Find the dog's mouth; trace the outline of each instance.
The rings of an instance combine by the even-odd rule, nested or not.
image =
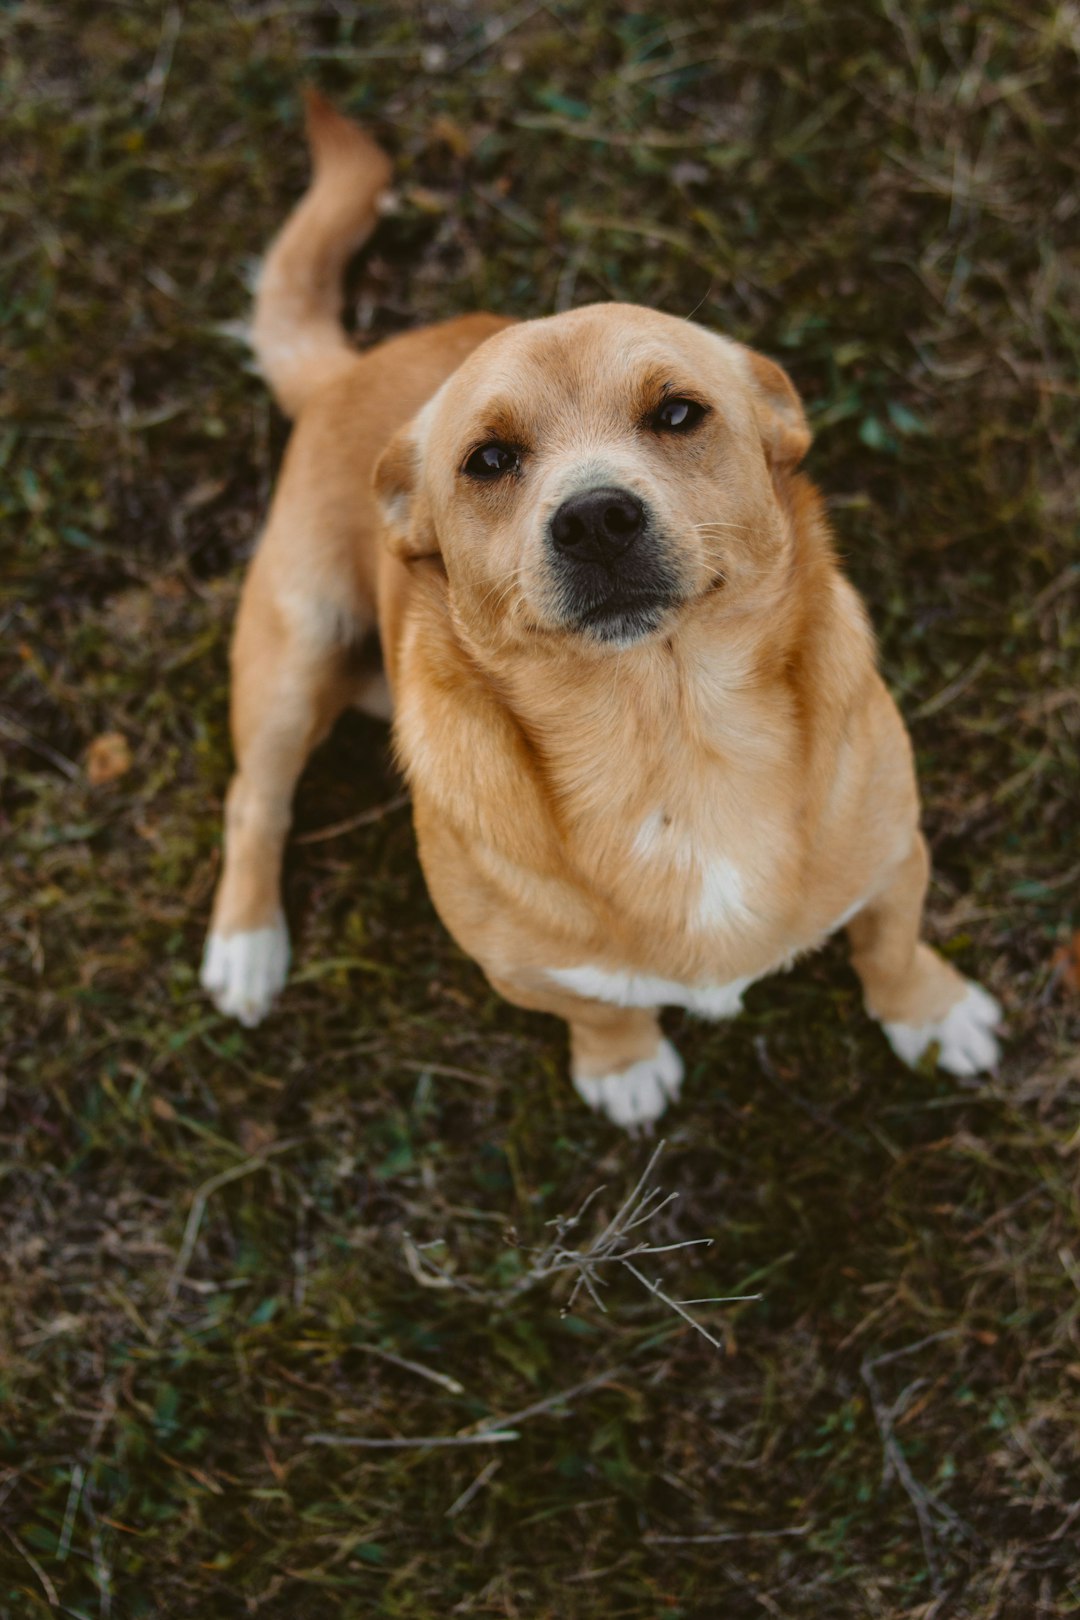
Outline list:
[[[656,632],[674,607],[685,599],[685,586],[676,562],[662,536],[647,532],[621,553],[605,558],[563,550],[554,559],[556,575],[555,615],[565,629],[597,644],[627,646]]]
[[[577,613],[572,622],[573,628],[603,642],[630,642],[655,632],[660,626],[667,612],[675,604],[671,593],[635,593],[614,595]]]

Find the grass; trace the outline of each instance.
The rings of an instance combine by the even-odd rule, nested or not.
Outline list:
[[[1080,1610],[1080,1078],[1077,980],[1068,967],[1080,872],[1078,277],[1080,22],[1075,5],[1013,0],[704,6],[327,4],[13,2],[0,9],[4,120],[0,430],[2,755],[0,1616],[524,1617],[1049,1617]],[[298,796],[301,836],[377,812],[334,836],[292,846],[286,884],[299,961],[279,1013],[253,1034],[218,1019],[195,984],[227,774],[226,647],[243,562],[264,511],[286,432],[226,328],[246,313],[249,267],[305,181],[296,87],[307,77],[373,124],[399,159],[399,203],[356,272],[349,303],[363,340],[479,305],[524,314],[616,296],[717,324],[782,359],[807,397],[818,436],[811,456],[916,744],[937,871],[928,926],[940,946],[1005,1000],[1011,1033],[1001,1076],[971,1084],[901,1069],[868,1021],[838,946],[752,993],[745,1017],[719,1028],[671,1019],[690,1077],[654,1178],[679,1196],[646,1228],[656,1244],[715,1240],[652,1258],[650,1275],[673,1299],[760,1292],[761,1299],[695,1310],[720,1352],[616,1264],[604,1312],[557,1276],[520,1286],[560,1217],[600,1187],[579,1228],[587,1248],[645,1168],[645,1151],[587,1115],[568,1088],[558,1028],[501,1004],[442,932],[427,899],[380,727],[354,719],[317,756]],[[315,1444],[308,1435],[447,1438],[470,1430],[474,1444],[371,1449]],[[514,1441],[476,1443],[475,1432],[516,1414]]]

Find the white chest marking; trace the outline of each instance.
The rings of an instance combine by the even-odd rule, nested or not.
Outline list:
[[[584,997],[620,1006],[654,1008],[669,1005],[681,1006],[700,1016],[713,1019],[733,1017],[741,1010],[743,992],[754,981],[752,977],[738,979],[726,985],[695,987],[653,976],[614,971],[592,966],[548,969],[548,977],[564,987]]]
[[[674,830],[670,816],[660,808],[645,817],[639,828],[631,850],[639,859],[664,863],[684,872],[690,870],[695,864],[694,852],[685,838],[681,838]]]
[[[764,972],[719,985],[695,986],[650,975],[589,965],[547,969],[547,978],[583,997],[625,1007],[657,1008],[677,1005],[708,1020],[734,1017],[741,1011],[743,992],[757,980],[790,967],[796,956],[811,945],[803,945],[789,952]],[[752,915],[744,900],[742,877],[732,862],[720,857],[706,869],[692,923],[700,929],[747,922]],[[656,855],[669,828],[665,816],[658,810],[641,825],[633,850],[640,856]],[[868,894],[851,904],[819,937],[818,943],[849,921],[867,904]],[[907,1057],[903,1047],[905,1026],[886,1026],[886,1031],[901,1056]],[[684,859],[685,845],[669,851],[673,865]],[[924,1048],[935,1035],[927,1034],[920,1044]],[[693,862],[691,857],[685,859],[684,870]]]
[[[693,924],[698,930],[707,931],[748,921],[751,915],[745,902],[743,881],[740,872],[733,862],[723,856],[707,864],[702,878],[700,892],[693,916]]]
[[[706,846],[698,844],[674,826],[670,816],[658,808],[643,820],[634,839],[631,852],[640,860],[666,866],[669,871],[679,874],[694,874],[698,879],[698,891],[688,919],[689,925],[696,931],[707,932],[743,924],[750,920],[751,913],[745,899],[745,886],[742,874],[734,862],[726,856],[709,856]]]

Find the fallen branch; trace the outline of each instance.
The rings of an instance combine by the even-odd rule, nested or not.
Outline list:
[[[954,1329],[931,1334],[912,1344],[872,1359],[867,1357],[861,1364],[860,1375],[868,1390],[885,1457],[882,1481],[883,1487],[894,1474],[911,1502],[919,1528],[927,1569],[935,1597],[944,1589],[938,1564],[934,1514],[961,1534],[977,1541],[982,1538],[931,1489],[917,1480],[895,1435],[895,1420],[913,1391],[910,1385],[892,1405],[886,1403],[876,1376],[877,1369],[896,1360],[916,1353],[933,1343],[960,1336],[960,1330]]]
[[[291,842],[295,845],[309,845],[330,840],[364,826],[376,823],[408,803],[411,795],[402,793],[379,805],[340,821],[294,837]]]
[[[643,1539],[646,1543],[669,1545],[696,1545],[721,1544],[742,1541],[752,1541],[804,1536],[809,1533],[811,1525],[800,1525],[794,1527],[770,1530],[752,1530],[680,1535],[646,1532]]]
[[[582,1289],[602,1313],[608,1310],[600,1293],[609,1280],[600,1274],[602,1267],[621,1266],[650,1294],[661,1301],[717,1349],[723,1349],[723,1341],[712,1334],[685,1307],[692,1304],[726,1304],[761,1299],[760,1293],[675,1301],[660,1284],[639,1271],[636,1260],[692,1247],[712,1245],[712,1238],[689,1239],[670,1244],[653,1244],[629,1235],[653,1220],[679,1196],[648,1184],[666,1144],[662,1141],[654,1150],[638,1182],[611,1219],[586,1247],[575,1247],[568,1241],[604,1187],[593,1189],[574,1215],[555,1217],[555,1237],[544,1248],[532,1251],[534,1258],[527,1272],[507,1289],[493,1292],[443,1267],[426,1251],[435,1245],[417,1245],[407,1233],[401,1239],[407,1266],[417,1282],[428,1288],[455,1289],[477,1299],[504,1306],[539,1284],[566,1272],[576,1276],[561,1314],[571,1312]]]
[[[233,1181],[266,1167],[271,1157],[286,1151],[297,1144],[295,1138],[271,1144],[262,1153],[211,1177],[197,1189],[192,1202],[178,1254],[166,1286],[164,1301],[155,1318],[151,1332],[151,1341],[156,1342],[174,1304],[190,1263],[208,1200],[214,1193]]]
[[[515,1426],[549,1412],[610,1381],[626,1370],[622,1365],[605,1371],[569,1388],[557,1391],[550,1396],[506,1416],[483,1419],[470,1430],[448,1436],[416,1436],[382,1437],[352,1436],[329,1433],[316,1433],[305,1436],[306,1443],[358,1449],[394,1449],[444,1447],[510,1442],[521,1437]]]
[[[471,1435],[449,1436],[379,1437],[349,1436],[330,1433],[315,1433],[305,1436],[305,1442],[312,1445],[324,1445],[342,1448],[377,1449],[442,1448],[514,1441],[521,1437],[516,1431],[495,1430]]]

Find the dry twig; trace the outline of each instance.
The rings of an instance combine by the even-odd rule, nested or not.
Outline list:
[[[980,1539],[968,1524],[932,1490],[917,1480],[895,1435],[895,1420],[917,1389],[923,1387],[925,1379],[909,1385],[892,1404],[886,1402],[876,1376],[877,1368],[916,1353],[933,1343],[959,1336],[959,1330],[952,1329],[932,1334],[909,1345],[875,1358],[865,1358],[861,1365],[860,1375],[868,1390],[885,1457],[882,1479],[883,1487],[894,1474],[911,1502],[918,1523],[927,1569],[935,1596],[944,1590],[936,1550],[935,1515],[956,1531],[974,1540]]]
[[[646,1276],[634,1261],[682,1249],[712,1245],[712,1238],[687,1239],[676,1243],[657,1245],[629,1235],[653,1220],[678,1197],[677,1191],[665,1195],[661,1187],[649,1183],[666,1144],[662,1140],[653,1152],[639,1180],[611,1220],[587,1246],[575,1247],[569,1240],[590,1207],[605,1189],[599,1186],[588,1195],[574,1215],[554,1218],[555,1237],[544,1248],[532,1251],[534,1259],[526,1273],[502,1292],[492,1293],[442,1267],[426,1252],[430,1246],[418,1246],[406,1233],[402,1244],[410,1272],[424,1287],[459,1290],[477,1298],[506,1305],[544,1281],[565,1273],[574,1274],[573,1285],[561,1313],[569,1314],[583,1288],[601,1312],[607,1309],[601,1294],[609,1279],[600,1270],[615,1264],[624,1268],[647,1292],[663,1302],[714,1347],[722,1350],[724,1342],[713,1335],[685,1308],[689,1304],[727,1304],[761,1299],[760,1293],[679,1301],[672,1298],[655,1279]]]

